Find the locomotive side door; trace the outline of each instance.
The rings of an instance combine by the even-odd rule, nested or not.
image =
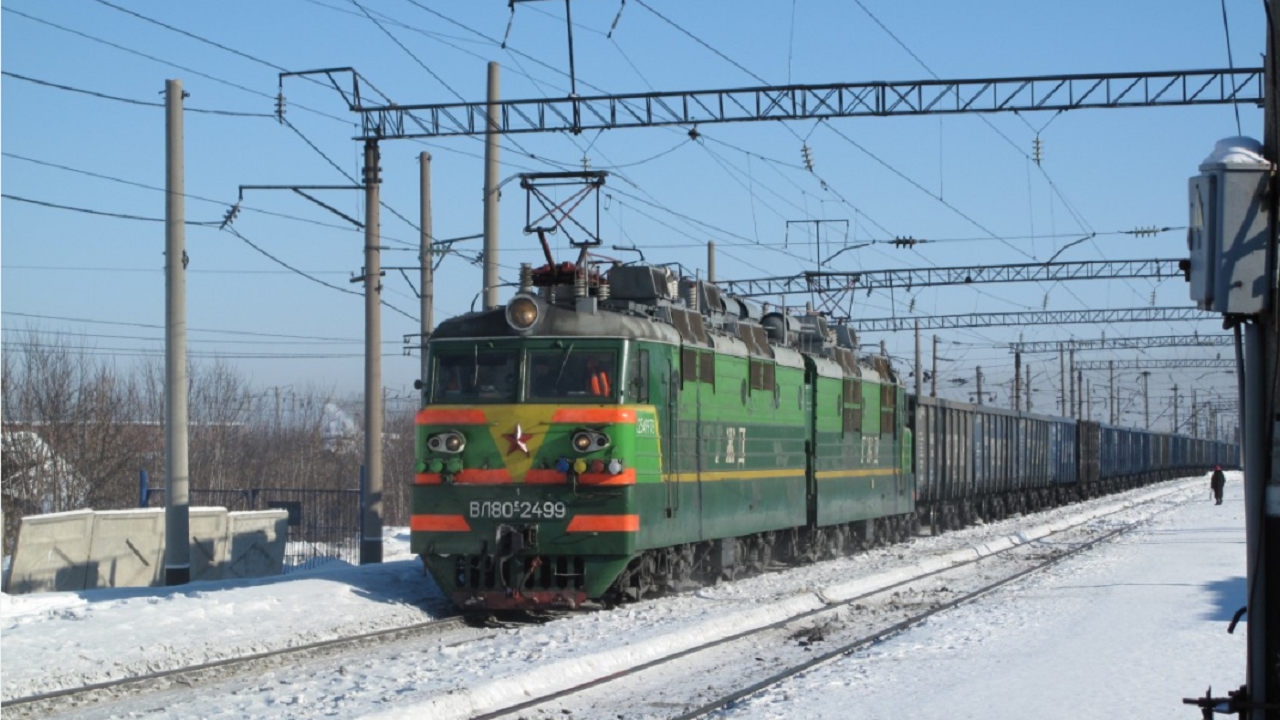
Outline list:
[[[678,370],[675,365],[675,350],[669,350],[664,356],[657,353],[652,354],[653,376],[659,378],[659,386],[655,397],[660,415],[662,443],[662,459],[664,470],[663,477],[666,490],[667,513],[668,517],[674,516],[679,508],[679,484],[677,477],[680,469],[678,462],[680,441],[677,429],[680,379]]]

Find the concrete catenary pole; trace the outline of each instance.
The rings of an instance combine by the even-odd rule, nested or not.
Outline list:
[[[1061,416],[1067,416],[1067,378],[1065,360],[1065,355],[1063,345],[1059,342],[1060,378],[1061,382],[1059,408]]]
[[[707,283],[714,283],[716,280],[716,266],[715,241],[709,241],[707,245]]]
[[[1076,408],[1076,393],[1077,395],[1076,383],[1075,348],[1073,347],[1068,350],[1069,390],[1069,397],[1068,409],[1066,415],[1073,417],[1077,415]]]
[[[1178,432],[1179,409],[1179,404],[1178,385],[1174,384],[1173,387],[1173,407],[1172,430],[1173,434]]]
[[[498,262],[499,240],[499,173],[500,169],[499,154],[500,149],[499,84],[500,65],[495,62],[488,62],[487,99],[485,145],[483,248],[484,260],[482,292],[486,309],[497,307],[499,303],[499,269]]]
[[[984,405],[982,383],[983,378],[981,368],[982,367],[978,366],[975,369],[976,380],[977,402],[978,405]]]
[[[919,321],[918,318],[915,322],[914,332],[915,350],[914,364],[915,390],[916,397],[919,397],[922,389],[922,369],[921,346],[921,339]]]
[[[360,551],[360,564],[382,563],[383,468],[382,463],[382,438],[383,432],[380,298],[381,292],[380,241],[380,157],[376,138],[365,141],[363,178],[365,186],[366,222],[364,238],[365,246],[364,290],[365,304],[365,372],[364,395],[365,421],[365,483],[362,507],[362,535]]]
[[[1114,360],[1108,360],[1109,376],[1109,407],[1110,411],[1109,418],[1109,422],[1113,425],[1117,423],[1118,411],[1115,382],[1114,365]]]
[[[434,256],[431,249],[433,241],[430,172],[431,155],[425,151],[419,155],[420,163],[420,186],[421,190],[420,223],[421,272],[420,277],[421,291],[420,306],[421,318],[420,322],[421,334],[421,363],[420,378],[425,387],[428,379],[429,363],[427,355],[427,341],[434,329],[433,308],[434,283],[433,272]]]
[[[938,359],[938,336],[934,335],[932,339],[932,372],[930,384],[930,396],[935,398],[937,397]]]
[[[1016,350],[1015,355],[1014,395],[1012,405],[1012,409],[1017,410],[1021,407],[1022,379],[1022,365],[1021,352]]]
[[[1076,370],[1076,384],[1075,382],[1077,401],[1075,415],[1077,419],[1084,419],[1084,409],[1086,392],[1084,382],[1082,370]]]
[[[1144,417],[1144,428],[1150,430],[1149,397],[1149,371],[1142,371],[1143,385]]]
[[[1190,416],[1189,420],[1191,424],[1191,433],[1193,437],[1198,439],[1200,437],[1199,428],[1199,412],[1197,394],[1197,389],[1193,387],[1190,409]]]
[[[181,80],[166,81],[166,132],[165,275],[166,281],[165,430],[166,504],[165,584],[170,586],[189,583],[190,578],[187,359],[187,339],[185,270],[187,263],[185,247],[183,88]]]

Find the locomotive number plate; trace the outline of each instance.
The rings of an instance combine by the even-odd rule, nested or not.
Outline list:
[[[469,505],[469,517],[474,518],[513,519],[562,519],[566,516],[567,510],[564,502],[554,501],[472,501]]]

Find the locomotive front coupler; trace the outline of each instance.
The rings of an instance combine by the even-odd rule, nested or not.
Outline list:
[[[538,526],[534,524],[519,525],[499,524],[495,529],[496,540],[495,547],[495,557],[500,561],[504,561],[519,554],[527,549],[536,550],[538,543]]]

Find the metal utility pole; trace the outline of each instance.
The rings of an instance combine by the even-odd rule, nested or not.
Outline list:
[[[181,80],[166,80],[166,138],[165,269],[166,286],[165,361],[165,464],[166,470],[165,561],[164,581],[167,586],[186,584],[190,578],[187,358],[187,336],[185,271],[188,259],[185,249],[184,162],[183,90]]]
[[[1144,429],[1150,430],[1149,397],[1148,384],[1150,372],[1145,370],[1142,374],[1143,382],[1144,417]]]
[[[711,283],[715,283],[716,279],[716,266],[715,243],[714,241],[708,241],[707,247],[708,259],[707,282]]]
[[[915,394],[919,398],[922,387],[922,372],[921,349],[921,336],[918,322],[916,322],[914,337],[915,343],[914,369],[915,383]]]
[[[1025,408],[1026,412],[1030,412],[1032,409],[1032,375],[1029,366],[1025,381],[1026,387],[1026,395]]]
[[[421,271],[420,275],[421,289],[420,305],[421,317],[421,369],[420,378],[425,387],[428,379],[429,363],[427,352],[427,342],[434,329],[433,310],[434,280],[434,256],[432,252],[433,241],[430,172],[431,155],[425,151],[419,155],[420,163],[420,181],[421,193],[420,216],[420,249]]]
[[[981,368],[982,367],[978,366],[975,369],[976,377],[977,405],[983,405],[982,379],[983,379]]]
[[[935,398],[937,397],[938,359],[938,336],[934,335],[932,339],[932,373],[930,387],[930,396]]]
[[[482,290],[485,310],[499,305],[498,243],[499,221],[499,178],[500,124],[498,105],[499,101],[499,64],[489,61],[487,79],[487,104],[485,142],[483,249],[484,261]]]
[[[383,484],[382,450],[383,430],[380,297],[381,293],[380,238],[380,157],[377,141],[372,139],[365,142],[363,177],[365,188],[366,217],[364,238],[365,358],[364,406],[365,410],[365,485],[363,489],[362,530],[360,561],[362,565],[382,562],[383,548],[382,536]]]

